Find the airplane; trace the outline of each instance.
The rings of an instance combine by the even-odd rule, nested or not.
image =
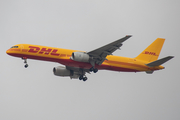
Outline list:
[[[99,69],[100,70],[107,70],[123,72],[143,72],[143,71],[151,75],[154,71],[163,69],[166,67],[161,66],[161,65],[174,57],[175,56],[168,56],[161,59],[157,60],[161,51],[161,49],[164,43],[165,39],[161,38],[158,38],[141,53],[136,57],[132,58],[117,56],[112,55],[113,52],[119,49],[124,44],[121,44],[131,37],[131,35],[128,35],[124,37],[108,44],[96,49],[89,52],[74,50],[58,48],[44,46],[27,44],[18,44],[13,46],[5,52],[7,53],[7,54],[15,57],[19,57],[23,59],[25,64],[24,68],[28,68],[27,59],[33,59],[47,61],[56,62],[66,66],[58,66],[53,68],[53,72],[55,76],[69,77],[72,79],[77,79],[85,81],[87,80],[86,73],[90,73],[92,72],[97,73]]]

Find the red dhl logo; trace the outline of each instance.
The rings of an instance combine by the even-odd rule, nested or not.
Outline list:
[[[155,56],[159,56],[154,52],[145,51],[144,54],[152,55]]]
[[[65,57],[66,55],[65,54],[61,54],[61,56],[58,52],[57,54],[58,49],[44,48],[40,49],[39,47],[31,46],[28,47],[30,48],[28,52],[34,53],[38,53],[39,51],[39,54],[43,54],[48,55],[50,54],[51,55]],[[68,54],[67,56],[69,56]]]

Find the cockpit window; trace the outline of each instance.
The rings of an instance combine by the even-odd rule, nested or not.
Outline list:
[[[13,46],[10,48],[18,48],[18,46]]]

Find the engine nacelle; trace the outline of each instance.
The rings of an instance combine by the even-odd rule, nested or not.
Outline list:
[[[62,77],[67,76],[72,76],[73,75],[73,71],[69,70],[62,66],[57,66],[59,67],[54,67],[53,70],[54,75],[60,76],[64,76]]]
[[[75,61],[82,62],[89,62],[90,57],[89,56],[87,53],[81,52],[74,52],[73,54],[72,52],[72,56],[71,59]]]

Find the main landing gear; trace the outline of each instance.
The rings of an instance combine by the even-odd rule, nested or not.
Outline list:
[[[91,73],[93,70],[94,73],[98,72],[98,69],[93,67],[92,66],[89,70]]]
[[[98,69],[93,67],[92,66],[89,70],[90,72],[94,72],[94,73],[98,72]],[[80,80],[86,81],[87,79],[87,77],[83,75],[80,75],[79,77],[79,81]]]
[[[80,80],[86,81],[87,79],[87,77],[82,75],[79,77],[79,81]]]
[[[90,59],[90,63],[92,66],[89,70],[91,73],[93,71],[95,73],[99,71],[97,70],[99,69],[95,68],[95,61],[91,60]]]
[[[25,66],[23,67],[27,68],[28,66],[27,61],[27,57],[22,57],[23,61],[24,59]]]

